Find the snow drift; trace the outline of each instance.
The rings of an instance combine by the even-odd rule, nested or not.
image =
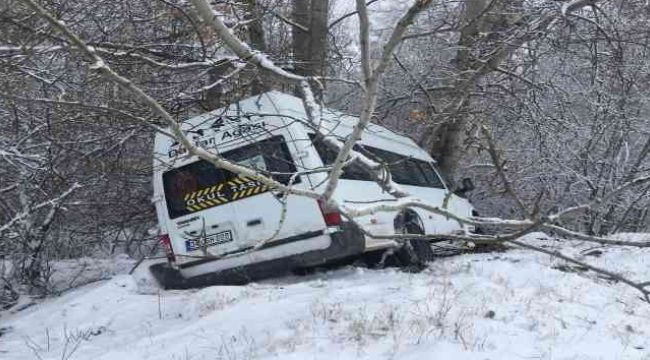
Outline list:
[[[19,312],[0,316],[0,357],[4,359],[270,359],[391,359],[644,359],[650,358],[650,305],[640,300],[636,290],[572,267],[550,257],[521,250],[512,250],[504,253],[472,254],[437,260],[421,273],[411,274],[394,269],[374,270],[350,267],[303,277],[292,277],[235,287],[210,287],[199,290],[163,291],[152,285],[144,269],[134,276],[121,275],[74,290]],[[539,234],[531,234],[525,240],[560,249],[597,265],[615,269],[639,279],[650,278],[650,250],[597,248],[580,242],[558,242]]]

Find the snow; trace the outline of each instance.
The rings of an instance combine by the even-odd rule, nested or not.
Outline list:
[[[351,267],[300,277],[289,277],[236,287],[218,286],[197,290],[164,291],[154,287],[143,266],[133,275],[120,275],[73,290],[22,311],[0,317],[0,358],[5,359],[233,359],[515,359],[648,359],[650,352],[650,305],[641,301],[636,290],[583,272],[566,272],[562,262],[540,254],[515,249],[502,253],[471,254],[436,260],[422,273],[412,274],[395,269],[373,270]],[[595,248],[590,244],[578,242],[560,243],[541,234],[530,234],[525,240],[543,246],[556,247],[593,264],[619,270],[638,280],[650,278],[650,249]]]

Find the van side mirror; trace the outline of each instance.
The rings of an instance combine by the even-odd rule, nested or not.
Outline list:
[[[455,194],[461,196],[470,191],[474,190],[476,188],[475,187],[471,178],[463,178],[461,181],[461,186],[454,191]]]

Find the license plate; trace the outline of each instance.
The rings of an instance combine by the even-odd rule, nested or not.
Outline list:
[[[194,251],[205,247],[209,247],[233,241],[232,230],[226,230],[221,232],[207,235],[204,237],[192,239],[189,239],[185,241],[187,251]]]

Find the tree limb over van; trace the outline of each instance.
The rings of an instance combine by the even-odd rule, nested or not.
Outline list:
[[[375,180],[390,194],[396,198],[404,198],[409,195],[382,172],[384,168],[378,163],[353,149],[354,145],[363,133],[374,112],[378,86],[382,74],[396,46],[403,37],[405,30],[419,12],[432,1],[418,0],[406,13],[395,28],[391,37],[384,48],[380,62],[374,69],[369,65],[368,24],[364,1],[357,1],[357,10],[361,18],[360,41],[362,45],[362,67],[364,75],[363,85],[365,90],[361,116],[350,137],[343,143],[319,131],[319,134],[327,144],[339,150],[332,168],[332,173],[323,192],[300,189],[281,183],[248,166],[240,165],[195,145],[186,135],[179,124],[157,101],[135,85],[128,79],[114,72],[94,50],[34,0],[22,0],[32,9],[47,20],[51,26],[61,33],[88,58],[92,61],[91,69],[135,95],[168,124],[174,137],[178,141],[191,153],[215,166],[253,179],[282,192],[312,199],[326,200],[328,206],[336,208],[344,213],[350,220],[355,222],[355,215],[362,215],[361,211],[356,213],[330,201],[341,175],[350,158],[354,159],[376,175]],[[302,77],[281,69],[262,54],[253,52],[247,45],[235,37],[219,18],[214,16],[208,3],[203,0],[192,0],[206,22],[211,24],[230,50],[246,61],[251,62],[276,75],[299,83],[303,92],[303,105],[313,125],[319,126],[321,108],[314,97],[310,82],[319,80]],[[559,227],[555,222],[565,215],[574,211],[559,212],[551,217],[535,214],[536,218],[518,221],[499,219],[482,220],[471,217],[459,217],[447,209],[436,207],[436,211],[448,217],[467,224],[489,224],[502,227],[514,227],[526,229],[533,227],[548,227],[571,235],[570,230]],[[418,201],[400,203],[398,207],[387,208],[384,204],[370,206],[363,213],[371,214],[415,207],[427,207],[426,203]],[[470,240],[475,237],[482,240],[507,241],[519,245],[516,241],[506,238],[469,235],[455,238],[459,240]],[[615,245],[647,246],[647,243],[631,242],[619,242]],[[573,10],[578,7],[573,5],[565,7],[565,12]],[[590,267],[593,271],[604,273],[601,269]],[[634,183],[645,183],[647,179],[640,179]],[[590,204],[579,209],[588,209],[595,205]],[[594,237],[584,237],[596,241],[600,240]],[[528,245],[530,250],[541,251]],[[558,254],[550,254],[558,257],[566,259]],[[571,4],[579,4],[584,2],[575,1]]]

